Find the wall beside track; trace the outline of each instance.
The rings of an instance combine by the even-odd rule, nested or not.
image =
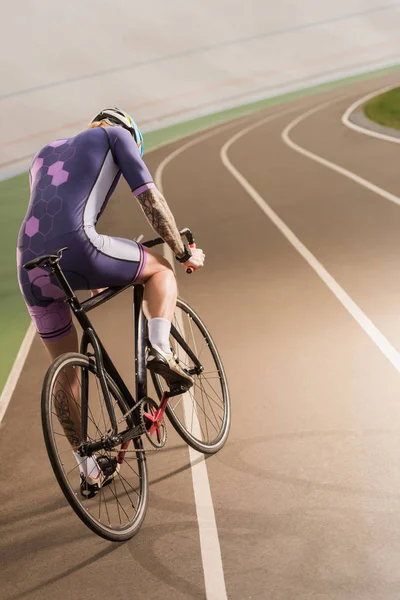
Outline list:
[[[82,127],[100,106],[118,104],[132,112],[143,128],[148,130],[260,98],[382,66],[398,63],[400,58],[400,3],[375,0],[338,0],[334,3],[322,3],[315,0],[272,2],[264,0],[249,0],[245,3],[228,0],[203,0],[199,2],[152,0],[146,2],[93,0],[64,2],[45,0],[7,2],[0,0],[4,25],[0,45],[2,51],[0,100],[3,115],[0,145],[0,176],[25,168],[36,149],[51,139],[70,135]]]

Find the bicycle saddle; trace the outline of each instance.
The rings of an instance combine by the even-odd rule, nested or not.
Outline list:
[[[22,266],[27,270],[31,270],[38,267],[43,266],[54,264],[58,262],[62,257],[62,252],[69,248],[65,247],[58,250],[56,254],[49,254],[40,256],[27,262]]]

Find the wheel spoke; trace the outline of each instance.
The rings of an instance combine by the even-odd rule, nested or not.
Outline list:
[[[69,475],[75,471],[75,475],[76,473],[77,468],[80,472],[79,467],[79,466],[76,462],[76,464],[73,468],[66,472],[67,475]],[[71,450],[70,451],[71,453]]]
[[[185,336],[184,331],[182,331],[179,323],[179,319],[175,316],[174,319],[174,324],[177,330],[181,336],[181,337],[185,338]]]
[[[107,515],[108,521],[109,526],[111,527],[111,523],[110,516],[108,511],[107,502],[105,496],[104,489],[102,486],[100,489],[99,495],[100,495],[103,497],[103,501],[105,509]]]
[[[210,406],[210,408],[216,421],[217,421],[216,415],[213,407],[208,396],[203,387],[201,380],[200,381],[200,385],[202,390],[207,398],[208,402]]]
[[[121,482],[125,482],[131,489],[134,492],[140,497],[140,495],[137,491],[123,475],[119,471],[118,476],[120,478]],[[131,467],[131,466],[128,462],[127,465],[130,469]],[[129,498],[129,494],[127,490],[126,491],[126,492]],[[132,469],[132,470],[134,473],[136,472]],[[125,486],[124,484],[124,487],[126,490]]]
[[[119,503],[117,503],[117,508],[118,514],[120,525],[122,524],[121,516],[120,512]],[[117,494],[116,487],[115,476],[112,482],[113,487],[114,485],[114,490],[115,494]]]
[[[217,432],[219,431],[212,422],[208,415],[207,414],[201,407],[196,400],[192,394],[191,395],[192,397],[194,402],[196,405],[196,407],[200,408],[200,409],[203,413],[205,418],[214,428]],[[189,393],[191,393],[190,391],[189,389]]]
[[[204,430],[201,422],[198,415],[197,410],[198,406],[201,410],[201,407],[199,407],[198,403],[192,393],[189,389],[189,393],[192,399],[192,426],[189,432],[193,432],[193,422],[194,414],[196,414],[197,421],[201,431],[202,440],[207,441],[208,441],[204,433]],[[208,416],[204,413],[206,417]]]
[[[125,478],[119,475],[119,480],[121,484],[124,489],[126,496],[132,508],[137,512],[137,510],[135,505],[129,493],[125,484],[127,482]],[[140,494],[134,489],[132,490],[137,494],[138,498],[140,498]]]
[[[211,404],[212,401],[219,409],[224,408],[216,402],[207,392],[204,388],[205,387],[201,387],[201,384],[196,383],[196,387],[202,389],[203,391],[203,392]]]
[[[102,497],[103,497],[101,493],[99,495],[99,513],[98,518],[100,522],[101,516],[101,511]]]
[[[207,382],[209,386],[217,397],[220,402],[220,404],[219,405],[215,398],[213,398],[204,390],[207,395],[214,403],[215,404],[221,408],[225,407],[224,406],[224,402],[223,400],[214,389],[212,385],[209,382],[207,378],[203,378],[201,375],[198,380],[202,382],[202,383]]]
[[[171,405],[171,400],[169,401],[170,407],[174,412],[181,403],[182,403],[183,399],[183,395],[180,395],[179,398],[179,400],[175,403],[173,407]]]
[[[126,512],[123,506],[120,502],[117,496],[112,489],[112,488],[110,485],[106,488],[100,488],[105,491],[107,489],[109,490],[114,497],[117,503],[117,506],[120,506],[122,510],[129,521],[129,516]]]
[[[188,317],[189,326],[192,336],[194,346],[195,350],[195,353],[197,357],[199,356],[197,351],[197,347],[193,331],[192,322],[191,316],[187,315]]]
[[[205,405],[204,400],[203,389],[201,385],[201,396],[203,408],[204,413],[206,412],[205,409]],[[208,429],[208,425],[207,420],[205,421],[207,440],[209,439]]]

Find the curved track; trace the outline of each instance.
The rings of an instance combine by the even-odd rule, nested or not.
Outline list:
[[[180,225],[190,225],[207,254],[207,268],[193,277],[179,276],[180,293],[194,305],[213,333],[226,365],[233,401],[233,426],[226,448],[206,461],[223,565],[227,599],[320,600],[396,600],[400,595],[398,515],[400,509],[399,440],[400,301],[400,219],[397,145],[365,136],[346,128],[340,120],[346,109],[364,94],[397,81],[392,75],[261,112],[150,153],[146,163],[156,173]],[[149,458],[151,494],[147,520],[138,537],[118,547],[95,537],[76,519],[60,494],[46,458],[40,429],[39,392],[47,357],[36,338],[2,425],[1,514],[2,600],[14,598],[130,597],[149,600],[218,599],[209,578],[205,586],[188,451],[170,429],[168,449]],[[94,320],[122,371],[129,377],[131,342],[128,325],[131,321],[130,295],[125,294],[108,307],[100,307]],[[124,185],[102,219],[102,230],[130,237],[149,228]]]

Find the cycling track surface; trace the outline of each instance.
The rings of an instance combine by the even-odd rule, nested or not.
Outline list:
[[[150,501],[146,521],[139,535],[123,545],[113,544],[96,537],[77,519],[58,488],[45,452],[40,423],[40,390],[47,359],[39,339],[35,339],[1,427],[0,451],[1,599],[132,598],[136,600],[247,599],[293,600],[394,600],[400,597],[400,470],[400,398],[399,394],[400,348],[400,192],[397,144],[365,136],[342,125],[341,117],[348,106],[367,93],[398,81],[392,74],[281,105],[192,136],[149,153],[146,162],[160,183],[180,226],[190,226],[207,256],[206,268],[189,278],[177,265],[180,294],[195,307],[211,331],[221,353],[228,376],[232,400],[232,428],[226,448],[206,461],[222,561],[226,596],[212,592],[222,581],[205,580],[188,449],[169,426],[169,443],[165,451],[149,455]],[[131,295],[127,292],[99,309],[92,319],[126,379],[132,376]],[[128,237],[151,232],[140,209],[123,184],[102,218],[100,231]]]

